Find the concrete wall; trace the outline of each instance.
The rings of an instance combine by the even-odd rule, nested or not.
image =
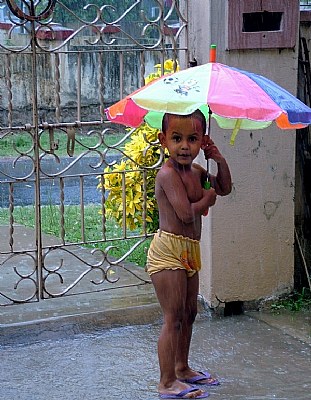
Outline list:
[[[222,130],[213,122],[211,135],[230,165],[233,179],[233,189],[231,194],[224,198],[218,197],[216,205],[204,221],[202,241],[202,254],[204,266],[201,275],[201,293],[210,305],[217,306],[217,298],[224,302],[258,300],[291,290],[293,285],[294,261],[294,207],[295,163],[295,131],[281,131],[274,125],[264,130],[256,131],[240,131],[234,147],[229,144],[231,132]],[[195,57],[201,65],[209,60],[209,45],[214,42],[217,46],[217,61],[266,76],[296,95],[297,79],[298,41],[294,49],[274,49],[226,50],[228,4],[226,0],[198,0],[189,3],[190,38],[189,43],[191,57]]]
[[[120,54],[116,51],[104,52],[102,58],[102,68],[100,68],[99,55],[96,51],[102,50],[103,46],[99,47],[93,46],[90,52],[90,46],[75,45],[77,46],[64,45],[63,52],[59,52],[59,64],[58,68],[53,52],[38,52],[37,57],[37,81],[39,116],[40,120],[49,122],[55,120],[56,98],[59,97],[62,121],[77,120],[77,104],[80,89],[81,95],[82,121],[89,120],[100,120],[100,97],[104,97],[105,104],[102,106],[107,106],[117,101],[122,97],[130,93],[140,86],[140,53],[132,51],[124,52],[123,59],[123,72],[122,76],[123,92],[121,97],[120,90]],[[24,125],[32,122],[33,115],[32,110],[33,102],[32,57],[31,53],[24,54],[18,52],[10,54],[8,59],[3,51],[0,55],[0,127],[8,124],[7,117],[10,97],[12,102],[13,118],[13,125]],[[160,57],[154,52],[145,52],[145,66],[146,74],[154,72],[154,65],[159,63]],[[27,43],[25,35],[16,34],[11,41],[19,42],[21,37]],[[0,44],[6,44],[7,38],[0,30]],[[55,41],[45,41],[45,46],[56,46]],[[103,74],[102,87],[98,86]],[[17,47],[12,46],[12,51],[16,51]],[[60,76],[56,81],[56,74]],[[81,62],[81,70],[78,69]],[[130,75],[127,71],[131,71]]]

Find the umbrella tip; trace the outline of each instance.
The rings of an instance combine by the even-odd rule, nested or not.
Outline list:
[[[218,47],[214,44],[211,44],[210,47],[210,58],[209,62],[216,62],[216,47]]]

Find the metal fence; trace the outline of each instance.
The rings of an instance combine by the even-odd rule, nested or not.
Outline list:
[[[156,132],[139,134],[106,123],[104,108],[143,84],[145,76],[154,71],[154,65],[159,63],[160,73],[164,73],[164,61],[171,58],[187,61],[187,3],[173,0],[131,0],[86,2],[65,0],[21,1],[0,1],[0,223],[0,306],[95,291],[150,284],[143,270],[144,252],[156,226],[156,212],[150,205],[150,185],[162,156],[156,142]],[[142,159],[138,162],[131,152],[131,143],[139,143],[141,155],[152,152],[152,162]],[[117,186],[119,195],[112,198],[111,194]]]

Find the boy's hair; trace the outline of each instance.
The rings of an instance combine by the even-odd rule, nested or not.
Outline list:
[[[185,115],[179,115],[167,113],[164,114],[162,122],[162,132],[165,134],[169,123],[169,118],[172,116],[177,116],[180,118],[188,119],[190,118],[194,118],[200,121],[202,125],[203,134],[207,133],[206,132],[206,119],[203,113],[198,109],[191,114]]]

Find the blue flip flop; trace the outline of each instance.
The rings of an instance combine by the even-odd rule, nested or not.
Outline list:
[[[191,378],[183,379],[181,381],[186,383],[193,384],[199,384],[211,386],[216,386],[220,384],[220,382],[216,379],[211,376],[208,371],[202,371],[204,372],[198,371],[198,375],[195,376]],[[209,383],[201,382],[207,379],[212,379],[210,378],[214,379],[213,382]]]
[[[186,389],[177,394],[159,394],[160,399],[188,399],[187,394],[188,394],[195,391],[200,390],[198,387],[190,387]],[[209,393],[205,392],[204,393],[198,396],[194,397],[194,399],[198,399],[207,398],[209,395]]]

